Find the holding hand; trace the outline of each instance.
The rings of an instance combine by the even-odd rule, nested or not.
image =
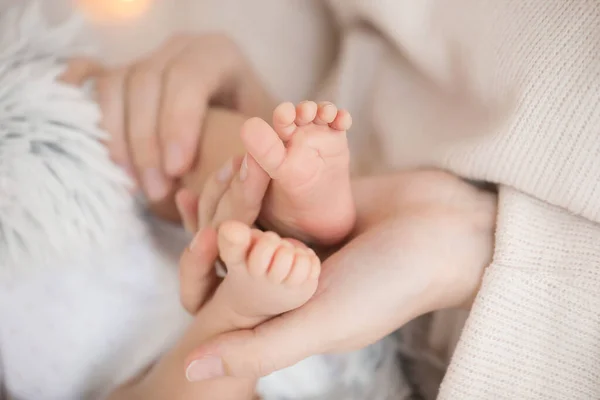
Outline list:
[[[418,316],[434,310],[464,305],[470,302],[477,291],[483,270],[491,260],[495,219],[495,200],[493,195],[482,192],[452,176],[436,172],[415,172],[391,177],[375,178],[355,183],[355,193],[359,211],[358,236],[324,262],[317,294],[302,307],[276,318],[254,329],[225,334],[202,346],[188,358],[188,376],[198,380],[215,378],[214,370],[233,377],[262,377],[315,354],[353,350],[373,343]],[[193,258],[183,258],[182,271],[199,267],[189,261]]]
[[[105,69],[90,61],[76,59],[63,79],[73,83],[79,83],[88,78],[95,78],[98,100],[104,115],[103,126],[111,133],[110,152],[115,161],[130,171],[139,181],[144,191],[152,202],[163,200],[172,190],[175,179],[190,171],[193,166],[200,142],[200,134],[207,107],[212,104],[228,107],[249,115],[261,115],[272,108],[273,103],[236,45],[224,35],[181,35],[172,38],[145,59],[122,68]]]

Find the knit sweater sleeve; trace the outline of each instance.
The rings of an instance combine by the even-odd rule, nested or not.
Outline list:
[[[499,184],[499,207],[494,258],[456,350],[439,395],[440,399],[579,399],[600,398],[600,312],[600,195],[600,3],[595,0],[566,1],[529,0],[483,1],[475,0],[414,2],[409,0],[369,1],[329,1],[347,28],[337,69],[333,97],[350,105],[360,127],[367,130],[373,162],[380,161],[384,169],[426,165],[441,167],[468,178],[493,182]],[[374,59],[376,68],[350,77],[361,61],[361,55]]]

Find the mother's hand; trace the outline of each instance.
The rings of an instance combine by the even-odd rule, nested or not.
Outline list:
[[[140,182],[149,199],[153,201],[163,200],[169,193],[175,179],[190,171],[199,147],[201,127],[208,104],[214,104],[235,109],[247,115],[261,115],[272,108],[273,102],[236,45],[225,36],[216,34],[212,35],[181,35],[173,37],[146,58],[122,68],[105,69],[84,60],[75,60],[64,79],[74,83],[89,78],[96,78],[96,89],[99,102],[103,112],[103,125],[111,133],[110,152],[115,161],[130,171]]]
[[[373,343],[418,316],[437,309],[460,306],[470,302],[478,288],[483,270],[491,260],[495,219],[495,198],[449,175],[437,172],[417,172],[367,180],[355,184],[355,193],[359,211],[359,230],[355,238],[325,261],[318,293],[305,306],[276,318],[254,329],[226,334],[202,346],[189,357],[187,366],[195,360],[188,375],[196,377],[214,377],[214,371],[222,371],[233,377],[261,377],[315,354],[353,350]]]

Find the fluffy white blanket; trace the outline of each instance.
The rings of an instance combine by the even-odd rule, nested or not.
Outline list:
[[[90,100],[89,91],[60,84],[56,79],[65,68],[65,59],[74,53],[87,50],[76,42],[82,21],[74,18],[59,26],[49,27],[41,16],[39,3],[34,2],[30,6],[11,8],[0,16],[0,273],[13,272],[18,269],[43,265],[49,259],[66,256],[72,257],[75,251],[83,253],[93,246],[106,246],[107,242],[122,239],[124,225],[130,233],[137,224],[125,224],[112,217],[117,213],[133,214],[133,198],[127,190],[127,177],[110,162],[107,150],[101,142],[107,135],[98,126],[100,114],[96,104]]]

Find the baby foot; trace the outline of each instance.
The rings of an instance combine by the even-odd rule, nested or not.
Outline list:
[[[212,301],[219,306],[222,315],[237,328],[251,328],[272,317],[300,307],[312,297],[316,290],[320,273],[320,261],[313,251],[297,241],[282,239],[274,232],[264,232],[250,228],[246,225],[235,221],[229,221],[222,224],[218,232],[218,245],[220,256],[227,268],[227,276],[217,290]]]
[[[262,119],[252,118],[243,125],[241,135],[247,151],[273,180],[265,198],[259,220],[270,228],[305,241],[315,241],[324,245],[330,245],[338,242],[348,235],[355,222],[355,208],[351,191],[349,168],[350,157],[346,134],[351,125],[351,118],[348,112],[341,110],[331,103],[317,103],[306,101],[295,107],[290,103],[284,103],[277,107],[273,116],[273,128]]]

